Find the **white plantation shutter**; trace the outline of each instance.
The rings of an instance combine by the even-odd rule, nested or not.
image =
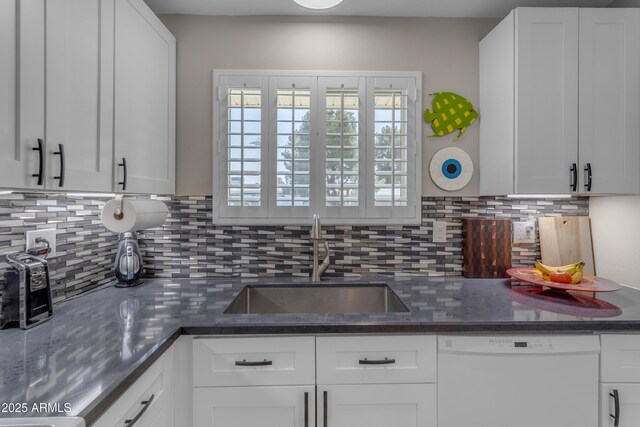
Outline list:
[[[420,209],[420,200],[421,196],[418,192],[421,176],[417,174],[420,150],[419,127],[419,119],[420,111],[417,107],[418,92],[414,78],[369,78],[367,92],[369,97],[367,121],[368,131],[368,156],[370,160],[367,165],[368,171],[367,181],[370,187],[367,211],[367,218],[415,218]]]
[[[218,98],[214,105],[214,111],[221,125],[214,136],[217,141],[214,147],[214,163],[218,172],[213,174],[217,180],[213,186],[219,190],[214,198],[214,207],[221,218],[264,218],[268,217],[265,178],[268,150],[266,124],[267,120],[266,111],[263,107],[267,98],[267,87],[264,76],[224,76],[219,79],[219,85],[213,96]]]
[[[318,86],[320,109],[320,135],[324,141],[323,157],[320,164],[324,164],[324,173],[319,179],[327,218],[357,218],[364,217],[365,207],[365,160],[364,139],[365,97],[366,79],[361,77],[320,77]]]
[[[318,162],[314,160],[317,149],[317,142],[315,118],[317,97],[317,79],[309,77],[295,77],[278,76],[270,78],[270,121],[269,119],[271,149],[269,166],[270,202],[269,207],[271,216],[283,218],[303,218],[307,220],[312,216],[312,191],[317,191],[310,178],[317,175]]]
[[[421,73],[260,71],[221,70],[214,73],[214,222],[220,224],[310,224],[312,215],[318,213],[325,224],[419,224],[421,220],[421,106],[419,100]]]

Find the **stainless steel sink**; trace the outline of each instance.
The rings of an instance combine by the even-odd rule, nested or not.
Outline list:
[[[351,285],[333,284],[321,284],[317,285],[254,285],[246,286],[225,310],[224,314],[250,314],[255,313],[266,314],[289,313],[380,313],[409,312],[408,308],[395,293],[392,289],[385,284],[355,284]]]

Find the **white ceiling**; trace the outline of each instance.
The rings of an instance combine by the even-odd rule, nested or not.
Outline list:
[[[297,5],[291,0],[145,0],[156,13],[163,14],[227,15],[348,15],[373,16],[432,17],[505,17],[511,9],[522,6],[543,7],[603,7],[609,4],[613,0],[346,0],[341,4],[329,10],[320,12],[310,11]]]

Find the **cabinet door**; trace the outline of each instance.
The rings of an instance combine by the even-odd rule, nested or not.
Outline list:
[[[570,193],[573,176],[571,167],[577,165],[578,129],[578,30],[579,15],[577,8],[518,8],[516,12],[516,131],[515,172],[516,178],[515,189],[517,193]]]
[[[38,147],[38,138],[42,141],[44,151],[44,94],[45,82],[44,78],[45,42],[45,0],[25,0],[21,1],[1,0],[0,6],[0,72],[0,187],[9,188],[44,188],[44,178],[38,186],[38,178],[33,176],[41,167],[44,172],[44,164],[41,163],[39,153],[33,149]]]
[[[47,0],[46,15],[46,48],[47,52],[46,69],[46,103],[47,189],[94,191],[111,191],[113,159],[112,119],[113,109],[113,28],[114,0]]]
[[[135,427],[173,427],[175,407],[174,400],[174,351],[171,347],[133,383],[91,426],[96,427],[125,427],[132,422],[127,420],[137,419]],[[184,424],[176,424],[180,427]]]
[[[194,426],[204,427],[309,427],[315,423],[315,394],[313,386],[280,387],[232,387],[198,388],[194,389]]]
[[[627,384],[605,383],[601,385],[601,396],[600,400],[601,404],[600,412],[601,416],[600,423],[600,427],[607,427],[617,425],[620,427],[634,427],[640,425],[640,384]],[[618,409],[616,413],[616,399],[618,400],[617,405]]]
[[[175,39],[142,0],[116,0],[115,53],[115,110],[114,123],[116,179],[114,190],[135,193],[173,194],[175,190]],[[125,158],[127,167],[119,166]],[[125,189],[119,182],[126,182]]]
[[[640,78],[640,50],[637,45],[640,38],[640,9],[580,9],[580,100],[579,157],[582,170],[591,165],[591,187],[586,173],[581,173],[582,180],[580,191],[586,194],[593,193],[619,194],[640,192]]]
[[[391,426],[414,427],[435,427],[437,423],[437,402],[436,384],[404,384],[400,385],[342,385],[318,387],[318,426],[343,427],[365,426],[370,427],[387,427]]]

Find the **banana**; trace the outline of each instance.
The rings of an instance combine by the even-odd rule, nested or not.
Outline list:
[[[559,266],[550,266],[543,264],[539,261],[536,261],[535,265],[536,269],[543,273],[550,274],[559,270],[565,271],[571,275],[579,271],[581,272],[585,264],[581,261],[576,263]]]
[[[583,276],[582,269],[579,269],[581,270],[575,272],[572,276],[572,284],[577,284],[581,282]]]

